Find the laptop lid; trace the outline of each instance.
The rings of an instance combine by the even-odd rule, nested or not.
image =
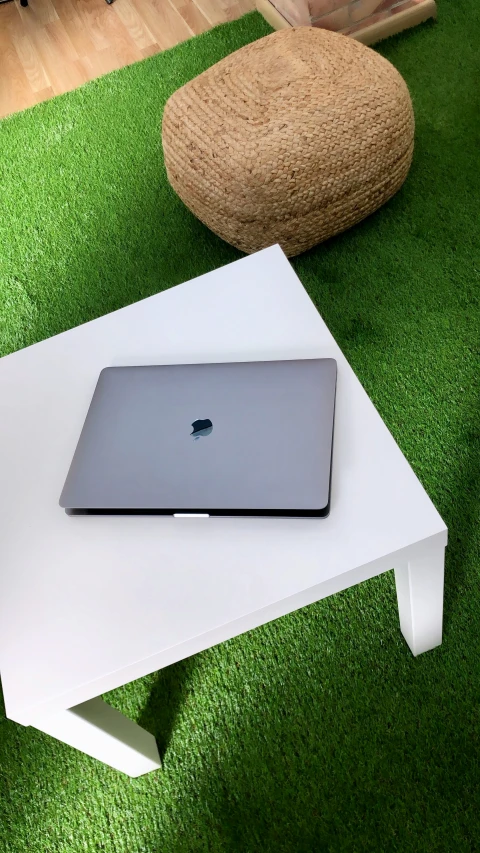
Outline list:
[[[337,362],[332,359],[304,359],[300,360],[113,367],[102,369],[60,499],[60,505],[72,514],[124,512],[175,514],[320,516],[328,514]]]

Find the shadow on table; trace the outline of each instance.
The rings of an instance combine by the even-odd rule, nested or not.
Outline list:
[[[156,680],[147,702],[137,722],[142,727],[155,736],[159,750],[160,756],[163,759],[169,744],[179,710],[182,704],[186,699],[188,692],[191,674],[195,665],[195,658],[188,658],[163,669],[158,672]]]

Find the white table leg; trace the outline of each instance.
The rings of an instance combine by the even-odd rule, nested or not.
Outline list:
[[[416,656],[441,644],[442,640],[444,571],[444,560],[445,548],[435,543],[431,548],[430,552],[423,550],[419,556],[411,558],[406,565],[395,568],[396,587],[401,631],[414,656]]]
[[[34,722],[36,728],[77,749],[132,777],[137,777],[156,769],[161,766],[157,745],[154,736],[143,729],[99,698],[95,698],[64,711],[58,712]]]

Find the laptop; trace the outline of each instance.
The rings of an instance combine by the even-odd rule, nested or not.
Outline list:
[[[329,511],[334,414],[337,366],[334,358],[220,363],[107,367],[101,371],[59,502],[69,515],[102,514],[156,514],[180,516],[252,516],[325,517]]]

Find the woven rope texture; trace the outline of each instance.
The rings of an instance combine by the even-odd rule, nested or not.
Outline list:
[[[185,204],[198,218],[223,239],[249,254],[277,242],[290,257],[348,228],[375,211],[396,193],[407,176],[413,152],[414,120],[408,88],[397,70],[375,51],[343,35],[308,27],[297,27],[276,32],[233,53],[176,91],[165,105],[162,136],[168,180]]]

